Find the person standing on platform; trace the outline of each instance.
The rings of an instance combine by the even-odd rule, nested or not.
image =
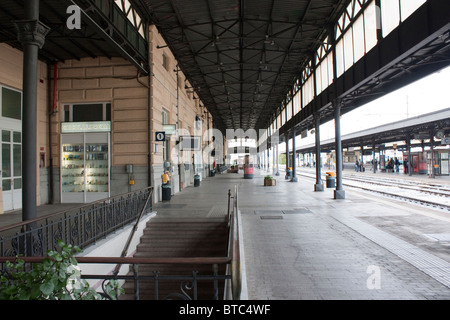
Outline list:
[[[395,172],[397,172],[398,174],[399,170],[400,162],[398,158],[396,156],[395,158]]]

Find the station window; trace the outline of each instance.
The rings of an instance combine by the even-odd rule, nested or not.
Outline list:
[[[22,120],[22,94],[21,92],[4,87],[1,87],[1,113],[2,117],[13,118],[11,119]]]
[[[391,32],[399,25],[400,21],[400,2],[395,0],[381,0],[381,11],[382,27],[383,37],[385,37]]]
[[[402,23],[405,20],[420,7],[428,0],[401,0],[401,19]]]
[[[168,124],[168,113],[167,111],[163,109],[162,112],[162,124]]]
[[[427,1],[425,0],[381,0],[381,14],[383,37],[385,37],[397,27],[398,27],[400,23],[404,21],[412,14],[421,6]]]
[[[63,119],[61,120],[64,122],[81,122],[104,121],[111,121],[111,103],[89,103],[87,104],[78,104],[64,105],[62,115]]]
[[[163,52],[162,57],[162,65],[168,72],[170,68],[170,62],[169,57],[165,54]]]

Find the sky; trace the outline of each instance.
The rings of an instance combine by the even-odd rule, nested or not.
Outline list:
[[[360,107],[346,114],[341,117],[341,134],[344,135],[417,116],[448,108],[450,108],[449,90],[450,76],[450,67],[440,70],[440,71],[422,79]],[[334,138],[334,120],[321,125],[320,131],[322,141]],[[315,139],[314,134],[308,134],[308,137],[303,139],[297,138],[296,143],[297,147],[308,145],[315,143]],[[280,144],[280,153],[284,148],[285,144]]]

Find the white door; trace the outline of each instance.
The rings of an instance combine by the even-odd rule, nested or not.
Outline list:
[[[2,192],[4,207],[4,211],[14,210],[22,208],[22,141],[21,132],[10,130],[1,130],[2,147],[1,149],[2,171]]]

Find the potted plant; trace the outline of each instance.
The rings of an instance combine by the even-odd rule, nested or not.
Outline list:
[[[269,175],[264,178],[264,186],[275,186],[276,184],[276,179],[275,179],[271,176]]]

